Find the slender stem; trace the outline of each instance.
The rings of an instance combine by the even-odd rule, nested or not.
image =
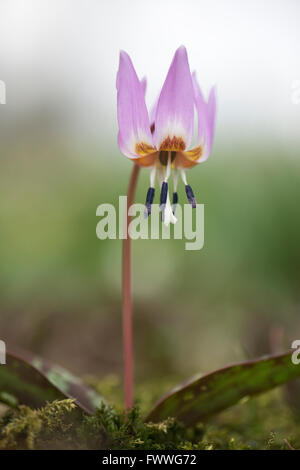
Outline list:
[[[126,236],[123,242],[123,255],[122,278],[122,306],[123,328],[123,349],[124,371],[124,384],[125,410],[133,406],[133,336],[132,313],[132,298],[131,275],[131,240],[128,233],[128,228],[130,221],[130,217],[128,214],[128,209],[134,202],[134,197],[139,171],[139,165],[134,164],[130,179],[127,197],[126,220],[125,224]]]

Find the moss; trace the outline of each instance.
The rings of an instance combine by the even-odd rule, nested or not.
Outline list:
[[[159,393],[160,388],[155,384],[137,387],[138,401],[139,405],[133,408],[126,417],[121,410],[121,401],[120,384],[115,376],[110,376],[100,383],[88,377],[88,382],[101,392],[108,399],[116,401],[117,407],[103,406],[92,416],[83,415],[71,400],[54,401],[39,409],[35,410],[23,405],[7,411],[0,420],[0,448],[5,449],[155,449],[203,450],[224,449],[277,449],[300,448],[299,414],[286,403],[282,390],[276,390],[252,399],[244,400],[238,405],[223,412],[207,423],[199,423],[195,428],[188,428],[171,417],[160,423],[143,423],[145,402],[148,408],[151,396],[154,401]]]
[[[73,400],[68,399],[60,401],[54,401],[46,404],[46,406],[40,409],[32,409],[21,404],[17,409],[8,411],[2,418],[0,423],[1,429],[0,449],[10,449],[21,448],[34,449],[38,447],[43,448],[46,443],[53,442],[57,439],[63,439],[65,444],[69,437],[68,434],[74,426],[75,422],[72,412],[76,407]]]

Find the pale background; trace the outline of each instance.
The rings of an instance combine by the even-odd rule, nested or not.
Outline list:
[[[120,374],[122,363],[121,352],[120,241],[99,242],[95,235],[97,206],[102,202],[115,203],[126,190],[132,163],[119,153],[117,145],[116,99],[115,80],[120,49],[126,50],[131,56],[139,76],[148,78],[147,100],[150,105],[159,91],[176,48],[182,44],[187,47],[191,68],[197,70],[199,81],[205,93],[216,83],[218,98],[217,127],[211,159],[189,172],[189,180],[199,201],[205,204],[205,248],[199,252],[186,252],[182,241],[138,241],[133,244],[137,380],[165,375],[184,378],[191,374],[288,346],[300,335],[299,316],[300,249],[299,192],[300,181],[299,140],[300,109],[292,95],[292,87],[300,81],[300,4],[297,0],[233,1],[166,1],[0,0],[0,80],[6,81],[7,105],[0,105],[0,149],[1,161],[0,184],[0,336],[10,346],[33,350],[79,373]],[[137,202],[144,202],[149,175],[143,171],[139,182]],[[179,197],[184,202],[185,195],[181,187]]]

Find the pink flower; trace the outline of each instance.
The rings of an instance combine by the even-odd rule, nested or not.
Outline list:
[[[185,169],[204,161],[208,158],[211,151],[214,131],[216,107],[215,88],[211,89],[208,100],[205,101],[196,78],[195,72],[191,75],[186,48],[182,45],[175,53],[165,81],[158,99],[149,116],[145,102],[146,81],[138,78],[129,55],[121,50],[119,67],[117,78],[117,100],[119,131],[118,136],[118,142],[121,152],[140,166],[151,167],[150,184],[146,200],[146,213],[150,215],[155,191],[155,175],[158,168],[161,190],[160,203],[163,209],[163,218],[166,225],[171,222],[175,223],[176,219],[172,210],[169,197],[168,180],[172,169],[174,169],[173,209],[178,201],[177,188],[177,172],[180,171],[188,199],[192,206],[196,207],[196,201],[191,187],[187,184]],[[194,137],[194,121],[196,113],[198,129]],[[191,145],[193,138],[196,144]]]

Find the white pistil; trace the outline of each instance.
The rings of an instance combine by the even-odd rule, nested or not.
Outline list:
[[[165,226],[167,226],[171,223],[175,224],[177,222],[177,218],[174,216],[170,201],[169,194],[169,190],[168,188],[167,198],[165,206],[163,210],[163,222]],[[168,155],[168,161],[164,180],[167,184],[171,171],[171,152],[169,152]]]
[[[171,223],[175,224],[177,222],[177,218],[174,216],[170,201],[169,195],[169,191],[168,190],[166,205],[165,203],[164,214],[164,218],[163,222],[165,226],[167,226]]]

